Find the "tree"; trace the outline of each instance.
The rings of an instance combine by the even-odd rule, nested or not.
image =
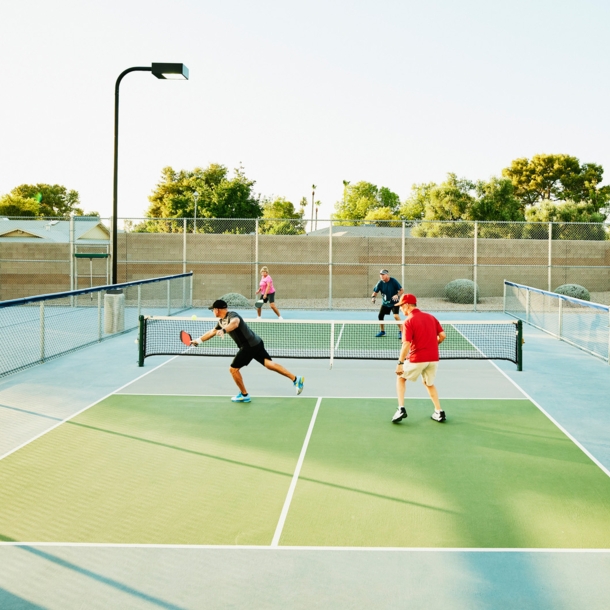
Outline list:
[[[400,204],[399,196],[386,187],[379,188],[375,185],[368,182],[362,181],[352,185],[348,182],[344,180],[344,200],[335,204],[335,212],[333,219],[350,221],[351,220],[364,220],[368,213],[373,210],[379,208],[389,208],[392,214],[397,214]]]
[[[393,227],[401,226],[401,221],[397,214],[394,214],[390,207],[382,207],[370,210],[364,218],[365,222],[374,224],[378,226]]]
[[[82,208],[78,207],[80,204],[79,193],[75,190],[69,190],[65,187],[57,184],[51,185],[40,183],[35,185],[23,184],[16,187],[9,194],[28,199],[33,199],[39,203],[39,209],[38,216],[49,217],[66,217],[73,213],[80,216],[84,215]],[[95,213],[90,213],[86,215],[98,215]]]
[[[590,202],[599,208],[604,206],[610,198],[610,187],[599,187],[603,176],[603,169],[600,165],[583,163],[582,166],[577,158],[566,154],[540,154],[532,157],[532,159],[522,158],[515,159],[508,168],[502,170],[503,176],[511,180],[515,190],[515,196],[521,200],[524,206],[534,205],[547,201],[557,201]]]
[[[478,180],[475,188],[476,196],[468,211],[467,218],[471,220],[486,221],[521,221],[525,220],[522,202],[515,196],[513,183],[508,179],[493,177],[487,182]]]
[[[600,240],[609,239],[610,236],[603,225],[606,215],[598,211],[595,204],[588,202],[565,201],[556,203],[545,201],[539,205],[530,207],[526,211],[526,219],[532,223],[554,223],[552,239],[577,240]],[[531,234],[534,238],[538,236]]]
[[[255,182],[247,178],[242,167],[235,169],[233,178],[228,177],[228,168],[219,164],[210,164],[206,169],[196,168],[192,171],[186,170],[175,171],[170,167],[165,167],[162,171],[162,177],[149,199],[151,203],[146,213],[148,218],[193,218],[195,209],[195,193],[197,193],[197,217],[204,219],[218,218],[251,219],[258,218],[262,212],[259,196],[254,195],[253,188]],[[168,232],[181,230],[181,224],[174,221],[165,223],[144,223],[138,230]],[[234,222],[231,229],[220,232],[250,233],[253,229],[253,222]],[[206,232],[218,232],[219,228],[214,226],[211,222],[201,222],[196,230]]]
[[[0,216],[29,217],[40,217],[40,203],[35,199],[12,194],[8,194],[0,197]]]
[[[263,201],[263,214],[259,226],[260,232],[265,234],[288,235],[305,234],[305,222],[303,219],[305,207],[301,206],[301,210],[297,211],[291,202],[282,197],[277,197],[273,199],[268,199]]]

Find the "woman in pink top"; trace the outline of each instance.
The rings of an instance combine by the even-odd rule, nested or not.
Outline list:
[[[263,301],[268,302],[271,308],[278,317],[279,319],[283,319],[277,307],[274,302],[275,298],[275,289],[273,285],[273,281],[266,266],[263,266],[260,273],[261,277],[259,288],[255,294],[260,294]],[[262,304],[261,307],[257,307],[257,316],[261,318],[262,312]]]

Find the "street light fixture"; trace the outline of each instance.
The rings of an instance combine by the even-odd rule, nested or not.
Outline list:
[[[119,123],[119,89],[121,81],[129,72],[142,71],[152,72],[158,79],[188,80],[189,76],[188,68],[184,64],[178,63],[154,63],[149,67],[133,67],[126,70],[121,73],[118,78],[115,85],[115,109],[114,132],[114,161],[113,200],[112,243],[112,284],[118,283],[117,227],[118,213],[118,145]]]

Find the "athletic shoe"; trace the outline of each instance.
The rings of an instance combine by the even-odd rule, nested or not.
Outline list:
[[[407,418],[407,413],[405,407],[398,407],[398,408],[395,414],[392,419],[392,423],[399,423],[403,419]]]
[[[280,317],[279,315],[278,320],[284,320],[284,319],[281,315]]]
[[[251,402],[251,400],[250,395],[246,395],[244,396],[241,392],[235,396],[231,398],[231,401],[236,402],[247,403]]]
[[[431,417],[434,420],[440,422],[444,422],[446,419],[445,413],[443,410],[439,411],[435,410]]]
[[[302,393],[304,384],[304,377],[297,377],[293,383],[296,389],[296,394],[299,395]]]
[[[399,331],[398,334],[398,338],[401,339],[402,337],[401,331]]]
[[[380,331],[374,336],[379,337],[385,336],[385,331]]]

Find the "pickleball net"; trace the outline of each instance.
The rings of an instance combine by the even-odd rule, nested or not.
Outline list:
[[[263,339],[266,348],[272,358],[328,359],[331,363],[335,359],[397,359],[401,344],[397,324],[385,323],[386,336],[376,337],[379,326],[379,321],[284,320],[245,320],[249,327]],[[440,321],[447,336],[439,349],[441,359],[505,360],[516,363],[519,371],[522,366],[522,335],[521,320],[515,321]],[[184,330],[194,338],[198,338],[217,325],[217,320],[154,316],[140,316],[139,363],[142,367],[146,357],[160,355],[205,356],[234,356],[238,348],[230,337],[221,338],[215,337],[197,347],[188,348],[180,341],[180,331]]]

